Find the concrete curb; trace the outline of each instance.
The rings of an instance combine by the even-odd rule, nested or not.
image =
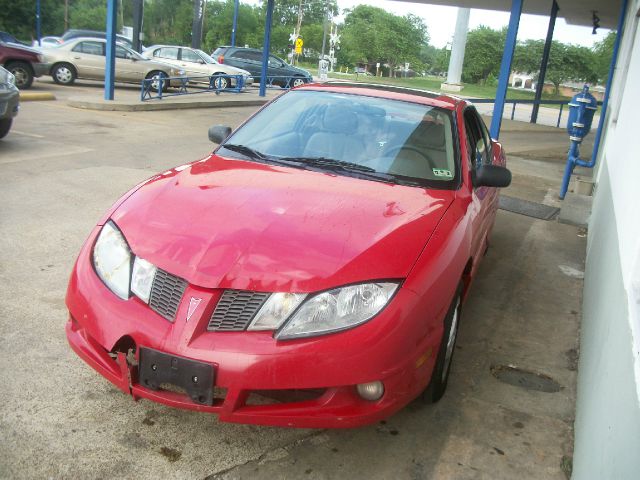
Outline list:
[[[261,106],[268,102],[268,99],[252,100],[232,100],[218,101],[220,100],[182,101],[159,100],[157,101],[139,102],[98,101],[75,99],[68,100],[68,105],[75,108],[102,111],[151,111],[202,108],[216,108],[239,107]]]
[[[24,92],[20,91],[19,97],[21,102],[32,101],[42,101],[57,100],[54,94],[50,92]]]

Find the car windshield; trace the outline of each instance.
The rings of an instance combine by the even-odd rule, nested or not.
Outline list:
[[[198,49],[196,49],[195,52],[202,58],[205,63],[210,64],[217,64],[212,57],[211,57],[203,51]]]
[[[262,162],[283,163],[294,167],[317,169],[339,174],[401,184],[435,188],[454,188],[458,176],[454,153],[455,145],[451,112],[445,109],[409,102],[350,94],[299,89],[285,94],[261,111],[224,142],[217,152],[226,156],[246,158]]]

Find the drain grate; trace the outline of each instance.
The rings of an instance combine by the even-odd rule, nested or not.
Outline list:
[[[543,220],[552,220],[557,216],[560,210],[559,208],[533,202],[513,197],[502,195],[499,196],[499,207],[500,209],[527,216]]]
[[[491,374],[499,380],[508,384],[521,387],[530,390],[534,390],[549,393],[554,393],[560,391],[562,386],[550,377],[546,375],[525,370],[512,365],[492,365],[490,368]]]

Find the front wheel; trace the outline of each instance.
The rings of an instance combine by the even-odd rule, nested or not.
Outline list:
[[[226,75],[222,72],[217,72],[212,75],[216,76],[221,74],[221,76],[214,79],[214,85],[216,89],[223,90],[229,87],[229,81],[227,77],[223,76],[222,75]]]
[[[12,120],[13,119],[10,118],[6,119],[1,119],[0,122],[0,139],[4,138],[8,133],[10,130],[12,124]]]
[[[19,89],[28,89],[33,84],[34,74],[30,64],[26,62],[20,61],[14,61],[7,64],[5,68],[14,75],[15,79],[15,86]]]
[[[440,400],[444,394],[447,386],[450,368],[456,341],[461,311],[462,289],[462,284],[460,284],[456,292],[455,296],[444,320],[444,331],[438,354],[429,384],[422,394],[422,398],[425,403],[434,403]]]
[[[155,92],[159,92],[161,87],[163,92],[168,92],[168,80],[165,80],[168,78],[167,74],[161,71],[153,71],[146,75],[146,80],[152,80],[151,85],[151,89]]]
[[[51,72],[54,82],[60,84],[65,85],[69,85],[73,84],[76,78],[76,74],[75,70],[71,65],[65,64],[58,64],[53,67]]]
[[[295,77],[293,80],[292,84],[293,88],[298,87],[305,84],[306,82],[304,78],[302,77]]]

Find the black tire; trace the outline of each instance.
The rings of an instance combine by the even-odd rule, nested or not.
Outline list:
[[[214,80],[214,86],[218,89],[223,90],[229,87],[229,79],[226,77],[219,77]],[[212,75],[225,75],[225,73],[223,72],[217,72]]]
[[[20,61],[11,61],[6,64],[5,68],[15,76],[15,84],[18,89],[26,89],[30,88],[33,82],[34,77],[34,73],[32,67],[28,62]]]
[[[77,77],[77,73],[75,69],[72,65],[65,63],[60,63],[54,65],[51,70],[51,75],[55,83],[63,85],[72,85]]]
[[[438,354],[430,382],[422,394],[422,401],[429,404],[439,401],[445,393],[449,377],[451,361],[453,357],[461,313],[462,285],[460,284],[457,289],[456,293],[445,318],[444,323],[444,331]]]
[[[151,79],[155,80],[151,85],[152,91],[159,92],[159,78],[165,79],[169,77],[165,72],[161,71],[152,71],[147,74],[146,79],[150,80]],[[167,81],[162,81],[162,91],[167,93],[169,85]]]
[[[10,130],[12,124],[12,120],[13,119],[10,118],[6,119],[1,119],[0,122],[0,139],[4,138],[8,133]]]
[[[307,83],[303,76],[301,77],[297,76],[292,79],[291,86],[293,88],[298,87]]]

